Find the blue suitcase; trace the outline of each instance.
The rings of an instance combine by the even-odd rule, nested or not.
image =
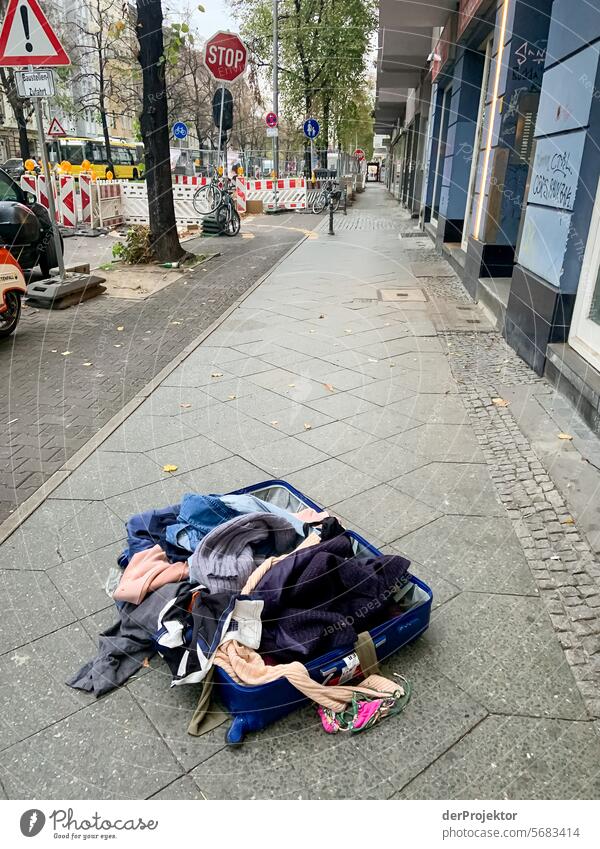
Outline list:
[[[237,684],[223,669],[215,668],[216,691],[224,707],[234,718],[226,733],[226,742],[232,746],[240,745],[248,731],[259,731],[305,704],[307,700],[285,678],[263,685],[253,687]],[[415,639],[429,627],[433,591],[423,582],[409,573],[408,577],[412,587],[407,594],[409,607],[407,611],[374,628],[370,631],[379,661],[383,660]],[[312,678],[322,684],[348,683],[360,676],[360,665],[352,645],[346,650],[335,650],[305,664]],[[284,480],[269,480],[235,491],[235,494],[251,493],[266,501],[273,502],[293,512],[309,507],[318,511],[323,509]],[[364,553],[381,554],[381,552],[356,533],[347,531],[357,554]]]

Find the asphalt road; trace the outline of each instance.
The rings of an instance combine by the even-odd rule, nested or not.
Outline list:
[[[146,384],[283,255],[321,221],[318,217],[293,213],[274,216],[257,216],[244,222],[240,238],[195,239],[185,244],[189,250],[222,254],[142,302],[102,296],[61,312],[25,308],[17,332],[8,340],[0,342],[0,425],[4,437],[0,449],[0,522],[6,518]],[[89,261],[93,268],[110,259],[115,238],[109,236],[96,239],[79,238],[66,240],[67,263]]]

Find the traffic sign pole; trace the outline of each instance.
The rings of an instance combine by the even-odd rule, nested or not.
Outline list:
[[[224,82],[221,87],[221,98],[220,113],[219,132],[218,145],[217,168],[218,168],[220,164],[221,157],[222,137],[223,117],[224,111],[225,91],[225,87]],[[224,176],[227,177],[226,170],[226,166],[224,169]]]
[[[273,112],[278,116],[279,110],[278,70],[279,52],[278,21],[278,0],[273,0]],[[277,183],[279,176],[279,144],[278,135],[274,135],[272,140],[273,142],[273,167],[274,173],[274,207],[276,211],[278,207],[277,190]]]
[[[35,97],[34,101],[38,138],[41,150],[42,168],[46,184],[48,201],[48,210],[52,229],[59,272],[59,282],[66,282],[66,277],[65,267],[58,225],[56,219],[56,210],[54,200],[54,194],[47,152],[41,104],[41,100]],[[33,66],[29,68],[33,72]]]

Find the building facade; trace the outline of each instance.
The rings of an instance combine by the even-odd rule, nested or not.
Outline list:
[[[600,0],[463,0],[436,4],[381,0],[375,131],[389,136],[386,183],[391,193],[412,213],[455,269],[472,298],[483,303],[508,342],[538,374],[545,373],[577,402],[580,412],[600,433],[600,155],[600,105],[598,60],[600,56]]]

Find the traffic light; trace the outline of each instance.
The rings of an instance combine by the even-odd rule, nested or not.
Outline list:
[[[223,121],[222,128],[224,132],[232,129],[233,125],[233,114],[234,108],[233,97],[231,93],[228,89],[224,89],[223,112]],[[215,92],[212,105],[213,113],[213,119],[216,127],[220,127],[220,121],[221,105],[223,94],[223,90],[219,87]]]

